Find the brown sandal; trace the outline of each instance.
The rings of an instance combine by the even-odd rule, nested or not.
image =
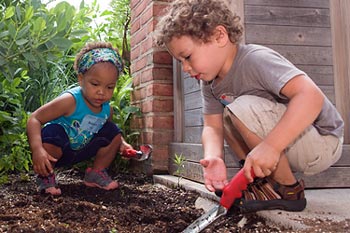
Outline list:
[[[305,209],[306,205],[306,201],[304,193],[304,182],[305,181],[301,180],[294,185],[290,186],[281,185],[272,179],[268,177],[266,178],[258,179],[252,183],[248,186],[247,190],[243,191],[242,197],[239,201],[235,203],[235,207],[238,207],[242,213],[253,212],[263,210],[270,210],[277,209],[289,211],[301,211]]]

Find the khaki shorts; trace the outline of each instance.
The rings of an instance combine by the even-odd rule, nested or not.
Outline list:
[[[323,135],[319,134],[315,127],[311,125],[292,143],[285,149],[285,153],[289,161],[291,167],[293,171],[303,172],[306,175],[311,175],[319,173],[325,170],[338,161],[341,155],[342,151],[343,138],[338,138],[332,135]],[[274,103],[264,98],[255,96],[245,95],[237,98],[230,104],[225,109],[224,115],[233,114],[249,129],[254,133],[263,139],[268,134],[279,121],[286,109],[285,105],[278,103]]]

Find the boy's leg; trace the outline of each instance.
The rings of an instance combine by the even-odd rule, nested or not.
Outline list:
[[[231,149],[235,152],[240,159],[244,159],[249,152],[251,150],[260,143],[262,139],[254,133],[249,130],[239,119],[226,108],[224,113],[225,121],[225,135],[230,135],[229,137],[225,136],[226,141],[230,145]],[[276,181],[284,185],[288,185],[295,184],[296,180],[293,174],[286,156],[282,153],[279,162],[275,170],[271,175]]]
[[[326,136],[320,135],[313,126],[309,126],[285,151],[281,156],[276,170],[268,177],[264,179],[260,179],[249,185],[247,190],[243,192],[243,197],[238,206],[243,211],[255,211],[267,209],[281,209],[291,211],[300,211],[304,209],[306,205],[306,200],[304,196],[304,185],[303,181],[297,182],[293,184],[295,178],[292,171],[300,171],[309,175],[318,173],[326,169],[339,159],[341,152],[342,139],[339,139],[331,135]],[[252,96],[241,96],[228,106],[224,113],[227,135],[238,135],[238,141],[246,143],[247,148],[253,148],[272,130],[284,113],[286,108],[284,105],[275,103],[260,97]],[[229,145],[235,145],[231,141]],[[228,136],[227,141],[231,140]]]
[[[224,113],[223,119],[224,121],[224,137],[226,142],[233,151],[240,161],[245,160],[246,156],[249,152],[250,150],[246,143],[243,139],[241,135],[237,130],[233,124],[233,121],[231,115],[232,115],[227,108],[225,108]]]
[[[281,156],[276,168],[270,176],[263,179],[258,179],[248,186],[247,190],[243,192],[243,196],[238,205],[242,212],[247,212],[271,209],[279,209],[291,211],[300,211],[304,209],[306,205],[306,200],[304,196],[304,186],[303,182],[299,183],[294,176],[287,158],[284,153]],[[237,112],[241,116],[239,111],[248,111],[244,114],[252,115],[250,117],[258,117],[255,112],[252,114],[250,113],[251,107],[245,102],[243,106],[243,109],[239,107],[233,107],[235,101],[231,104],[231,108],[226,107],[224,114],[225,138],[227,142],[238,156],[241,159],[246,156],[249,152],[251,150],[261,142],[264,134],[255,133],[260,131],[251,130],[252,126],[248,124],[253,124],[256,128],[255,124],[271,125],[267,129],[267,134],[277,122],[284,111],[277,110],[281,113],[274,116],[276,118],[273,122],[268,124],[260,119],[249,120],[244,122],[234,114]],[[268,120],[272,119],[273,117],[268,116]],[[257,106],[262,103],[257,102]],[[274,111],[266,111],[270,113]],[[265,108],[269,108],[267,105]]]
[[[321,135],[313,125],[308,126],[284,151],[292,171],[297,171],[302,172],[306,175],[311,175],[319,173],[325,170],[337,161],[341,157],[342,142],[342,138],[338,138],[332,135]],[[255,96],[239,96],[235,101],[226,107],[229,108],[225,110],[225,115],[233,117],[232,124],[236,124],[236,127],[240,128],[243,141],[247,144],[248,148],[252,148],[261,141],[256,141],[255,136],[261,139],[265,137],[276,125],[286,110],[286,106],[282,104],[272,102],[263,98]]]

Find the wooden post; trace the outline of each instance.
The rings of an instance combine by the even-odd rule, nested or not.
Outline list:
[[[336,106],[338,110],[341,114],[344,120],[345,124],[345,134],[344,143],[347,144],[350,142],[350,127],[349,123],[350,109],[350,0],[330,0],[330,8],[331,20],[332,34],[333,56],[334,76],[335,96],[336,102]]]

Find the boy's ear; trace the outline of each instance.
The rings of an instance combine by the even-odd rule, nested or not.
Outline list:
[[[216,42],[220,45],[223,46],[227,44],[229,40],[227,31],[225,27],[221,25],[220,25],[215,28],[214,37],[213,37]]]

